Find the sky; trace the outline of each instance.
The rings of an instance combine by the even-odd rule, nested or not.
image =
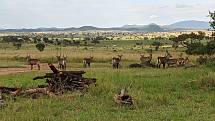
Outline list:
[[[116,27],[125,25],[130,24],[147,25],[145,24],[155,23],[161,25],[165,25],[184,20],[192,20],[209,21],[209,18],[207,16],[209,10],[214,11],[215,9],[215,0],[0,0],[0,28],[28,28],[51,27],[76,27],[85,26],[108,27]]]

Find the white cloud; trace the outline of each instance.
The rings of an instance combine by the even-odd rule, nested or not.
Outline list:
[[[167,24],[182,20],[190,19],[203,20],[207,20],[206,15],[208,14],[208,10],[214,10],[215,0],[163,0],[155,0],[157,1],[149,0],[0,0],[0,28],[18,28],[53,27],[69,27],[73,26],[78,27],[83,25],[104,26],[102,27],[111,26],[120,26],[124,24],[147,24],[152,22],[156,22],[158,24]],[[194,7],[190,7],[191,4]]]
[[[160,17],[157,15],[152,15],[148,18],[152,19],[156,19]]]

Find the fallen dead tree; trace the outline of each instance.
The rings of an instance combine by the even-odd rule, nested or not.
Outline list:
[[[42,93],[48,95],[53,95],[65,92],[66,91],[71,91],[78,90],[82,91],[88,89],[88,87],[92,84],[94,84],[96,87],[96,79],[94,78],[84,78],[83,75],[86,72],[82,71],[60,71],[55,68],[54,65],[50,64],[49,65],[49,66],[53,73],[47,73],[43,76],[39,76],[34,78],[33,80],[46,79],[46,81],[47,85],[40,85],[36,88],[25,89],[19,88],[1,87],[0,88],[0,92],[10,94],[15,96],[23,94],[29,94]]]
[[[119,93],[114,96],[114,100],[117,104],[126,105],[133,105],[134,103],[132,97],[129,95],[127,93],[125,89],[122,89]]]

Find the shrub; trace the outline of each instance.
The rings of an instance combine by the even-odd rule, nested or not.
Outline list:
[[[45,47],[45,44],[43,43],[38,43],[37,45],[36,43],[36,47],[40,52],[44,51]]]
[[[155,46],[155,51],[158,51],[159,47],[162,46],[162,43],[158,41],[154,41],[152,44],[152,46]]]
[[[207,49],[202,43],[198,42],[196,43],[194,43],[188,44],[187,48],[186,53],[192,55],[203,55],[207,53]]]

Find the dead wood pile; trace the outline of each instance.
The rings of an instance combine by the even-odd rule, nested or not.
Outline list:
[[[44,93],[42,94],[52,95],[62,93],[66,91],[71,91],[78,90],[82,91],[88,89],[88,87],[92,84],[94,84],[96,87],[96,79],[94,78],[84,78],[83,75],[86,72],[82,71],[60,71],[55,68],[54,65],[50,64],[49,65],[49,66],[53,73],[47,73],[43,76],[39,76],[34,78],[33,80],[43,79],[47,79],[46,80],[47,85],[40,85],[36,88],[25,89],[19,88],[1,87],[0,88],[0,93],[5,93],[10,94],[16,96],[16,95],[25,94]]]

